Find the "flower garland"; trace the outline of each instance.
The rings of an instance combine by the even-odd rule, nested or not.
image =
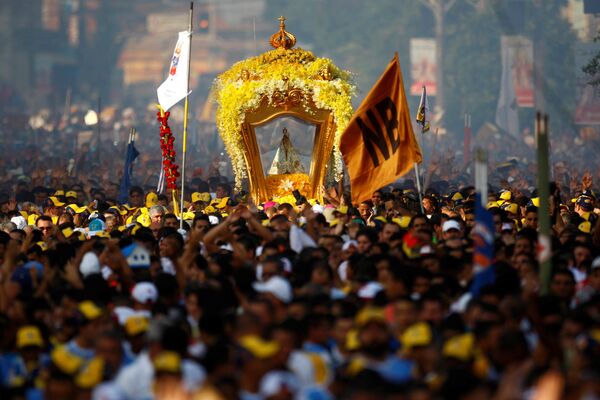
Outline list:
[[[177,190],[177,179],[180,175],[178,171],[178,166],[175,161],[174,138],[171,129],[168,124],[168,119],[170,115],[170,112],[164,112],[161,108],[157,113],[157,119],[160,124],[160,146],[162,151],[163,163],[163,169],[165,173],[165,180],[167,189],[173,190]]]
[[[317,107],[331,111],[336,127],[334,142],[334,174],[338,181],[342,174],[342,158],[339,149],[340,139],[353,114],[351,98],[355,90],[349,72],[341,70],[329,59],[316,57],[309,51],[297,48],[295,49],[276,49],[234,64],[230,69],[219,76],[215,82],[214,91],[218,107],[216,116],[218,129],[231,159],[236,179],[236,186],[241,186],[241,180],[246,177],[244,147],[240,130],[246,113],[256,109],[260,104],[263,98],[267,98],[270,104],[274,104],[273,94],[278,91],[295,88],[302,90],[307,95],[303,99],[303,107],[310,113],[309,100]]]

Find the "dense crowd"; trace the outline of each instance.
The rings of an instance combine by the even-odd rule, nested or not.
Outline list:
[[[549,213],[553,230],[552,269],[547,292],[536,257],[539,203],[535,189],[521,179],[517,162],[507,162],[491,172],[501,186],[490,188],[487,207],[495,224],[495,254],[493,265],[481,271],[473,266],[473,228],[475,221],[475,188],[434,177],[421,202],[411,181],[376,191],[368,201],[353,205],[349,194],[326,189],[320,202],[300,196],[294,204],[269,202],[257,205],[245,192],[234,193],[225,178],[192,179],[185,204],[177,206],[170,197],[138,186],[130,187],[126,204],[117,203],[119,184],[83,181],[67,171],[49,177],[34,175],[10,177],[0,201],[0,399],[150,399],[154,398],[267,399],[553,399],[584,399],[600,397],[599,377],[600,343],[600,227],[591,174],[570,185],[552,183]]]

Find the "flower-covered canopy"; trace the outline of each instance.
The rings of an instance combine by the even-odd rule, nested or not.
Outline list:
[[[328,110],[331,114],[335,130],[333,144],[334,173],[338,180],[342,175],[342,161],[339,149],[340,137],[352,117],[353,111],[351,100],[354,91],[349,72],[341,70],[329,59],[316,57],[309,51],[293,47],[296,41],[293,35],[285,31],[284,17],[280,21],[280,31],[271,37],[271,45],[276,49],[239,62],[218,77],[215,83],[214,91],[218,105],[216,117],[217,127],[231,159],[236,179],[236,186],[240,187],[242,179],[248,177],[245,153],[249,151],[242,137],[242,126],[248,114],[264,106],[283,107],[282,96],[293,98],[295,94],[300,94],[294,100],[307,112],[312,114],[320,110]]]

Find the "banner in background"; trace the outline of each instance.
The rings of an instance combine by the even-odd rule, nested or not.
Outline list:
[[[522,36],[505,36],[502,43],[503,47],[506,46],[508,62],[512,70],[512,80],[518,107],[534,107],[535,103],[534,78],[533,73],[534,66],[533,61],[533,44],[531,40]]]
[[[157,90],[158,101],[164,111],[168,111],[173,106],[188,95],[189,59],[189,50],[191,37],[188,31],[179,32],[178,40],[173,55],[169,69],[169,74],[166,80],[161,84]]]
[[[429,96],[436,96],[436,75],[437,71],[436,56],[436,44],[435,39],[423,38],[414,38],[410,40],[411,79],[410,94],[416,96],[421,95],[422,87],[426,85]]]
[[[513,79],[513,58],[514,52],[512,49],[514,37],[508,36],[502,36],[501,41],[501,48],[502,70],[500,92],[496,113],[496,125],[504,131],[515,137],[519,137],[520,133],[519,127],[518,110],[518,106]]]
[[[576,96],[577,104],[575,114],[575,123],[579,125],[600,125],[600,86],[593,87],[587,83],[593,78],[584,73],[582,69],[596,53],[598,50],[598,45],[595,43],[578,43],[575,48],[576,84]]]

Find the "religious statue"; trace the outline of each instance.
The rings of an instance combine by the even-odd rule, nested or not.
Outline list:
[[[304,167],[300,159],[300,154],[294,147],[290,139],[287,128],[283,127],[283,135],[268,173],[270,175],[284,174],[305,173]]]

